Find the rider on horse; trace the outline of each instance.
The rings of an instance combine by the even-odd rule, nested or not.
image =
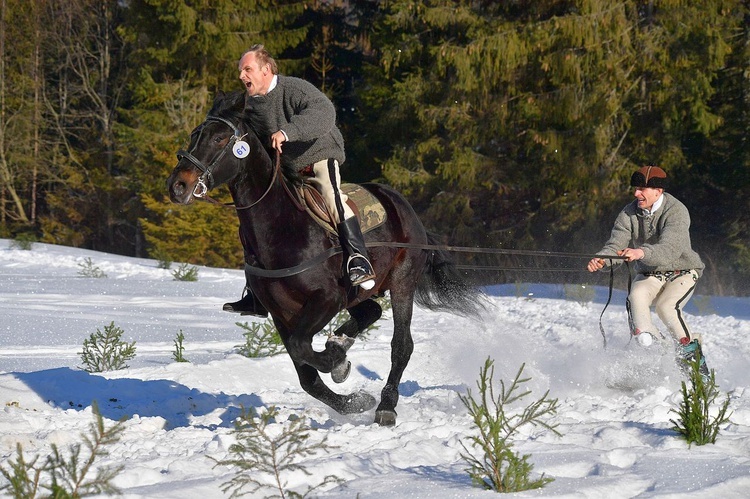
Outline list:
[[[244,53],[239,62],[239,77],[247,89],[245,112],[248,122],[261,140],[269,140],[267,144],[280,154],[282,168],[298,173],[307,171],[313,176],[308,181],[318,188],[330,210],[335,217],[341,246],[348,258],[346,268],[351,285],[371,289],[374,285],[374,271],[368,259],[366,248],[358,220],[347,202],[347,195],[341,192],[339,166],[345,159],[343,138],[335,122],[336,117],[334,105],[321,91],[305,80],[278,74],[276,62],[262,45],[254,45],[250,50]],[[265,317],[268,313],[254,296],[248,285],[245,289],[246,293],[240,301],[224,304],[224,310]],[[250,264],[254,256],[246,254],[246,259]]]

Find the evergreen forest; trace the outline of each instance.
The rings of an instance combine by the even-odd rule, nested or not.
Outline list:
[[[594,254],[607,239],[618,211],[633,198],[628,179],[636,168],[650,164],[662,166],[671,177],[669,191],[689,207],[692,241],[707,266],[699,293],[725,295],[750,293],[750,31],[750,0],[0,0],[0,235],[142,257],[240,269],[243,259],[234,211],[204,202],[182,207],[170,204],[164,184],[193,128],[202,122],[217,91],[241,90],[236,63],[246,48],[262,42],[276,58],[282,73],[308,79],[333,99],[348,152],[341,172],[345,181],[390,183],[409,199],[427,228],[457,246]],[[553,261],[549,258],[470,253],[457,256],[466,264],[494,268],[481,274],[484,282],[512,282],[524,279],[569,282],[588,279],[584,260]],[[218,190],[216,199],[229,201],[226,191]]]

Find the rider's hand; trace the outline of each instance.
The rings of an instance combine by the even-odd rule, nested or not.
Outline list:
[[[603,268],[605,264],[604,260],[600,258],[592,258],[588,263],[587,268],[589,272],[594,272],[599,270]]]
[[[285,135],[283,131],[280,130],[271,135],[271,144],[273,148],[280,154],[282,153],[282,144],[287,140]]]

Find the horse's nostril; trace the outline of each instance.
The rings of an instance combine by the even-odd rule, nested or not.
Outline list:
[[[177,196],[181,196],[185,193],[186,189],[186,185],[184,182],[180,181],[179,182],[175,182],[173,185],[173,193]]]

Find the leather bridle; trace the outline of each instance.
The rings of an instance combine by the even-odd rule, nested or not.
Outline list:
[[[236,155],[234,150],[235,144],[245,147],[249,147],[246,142],[242,141],[246,134],[242,134],[239,128],[233,123],[227,119],[217,116],[207,116],[206,120],[198,128],[199,134],[192,152],[200,141],[201,135],[206,124],[210,122],[219,122],[225,124],[233,131],[233,135],[224,147],[217,153],[208,166],[193,155],[190,151],[180,150],[177,153],[178,160],[186,159],[202,172],[194,188],[192,195],[197,198],[206,200],[217,204],[221,204],[207,196],[207,192],[212,188],[214,183],[213,170],[219,161],[226,155],[227,151],[231,149],[238,161],[242,158]],[[231,205],[237,210],[243,210],[251,208],[261,202],[270,191],[279,175],[281,167],[280,164],[280,157],[277,151],[275,164],[273,170],[273,174],[266,190],[258,199],[249,205],[241,206]]]
[[[191,151],[179,150],[177,153],[178,160],[186,159],[200,170],[201,174],[193,191],[193,196],[197,198],[203,198],[212,187],[214,183],[213,170],[221,159],[226,155],[227,151],[232,150],[235,143],[244,137],[237,126],[230,121],[224,118],[216,116],[208,116],[202,125],[198,127],[200,131],[198,138],[195,142],[195,147],[199,144],[203,130],[207,123],[212,122],[220,122],[225,124],[232,129],[233,135],[226,144],[216,155],[212,160],[209,165],[206,165],[192,154],[194,147]]]

